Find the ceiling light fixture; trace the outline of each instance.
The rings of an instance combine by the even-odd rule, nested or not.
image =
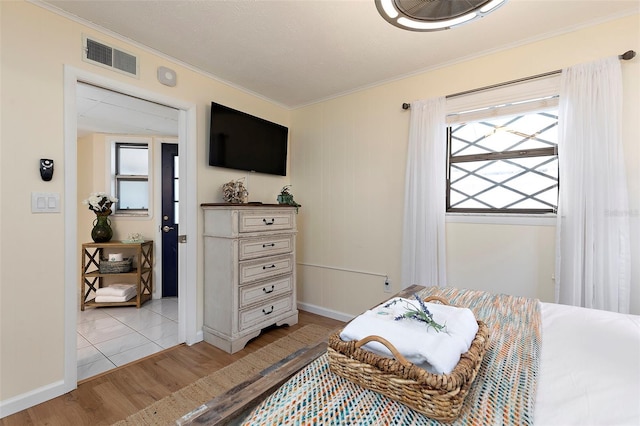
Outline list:
[[[495,10],[506,2],[506,0],[375,0],[376,7],[383,18],[394,26],[411,31],[435,31],[444,30],[478,19]]]

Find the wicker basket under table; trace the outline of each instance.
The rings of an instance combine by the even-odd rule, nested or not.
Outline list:
[[[328,351],[330,370],[335,373],[361,386],[389,397],[430,418],[447,422],[455,420],[460,414],[464,399],[479,369],[488,344],[488,328],[484,322],[478,321],[478,331],[467,353],[462,354],[459,362],[449,375],[439,375],[430,373],[408,361],[384,338],[377,336],[370,336],[362,340],[345,342],[340,339],[340,329],[330,336]],[[385,345],[393,354],[395,358],[384,357],[360,348],[370,341],[376,341]],[[424,301],[437,300],[447,303],[438,298],[432,296]]]

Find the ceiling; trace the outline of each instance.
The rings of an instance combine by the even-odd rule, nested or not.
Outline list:
[[[399,78],[520,44],[533,41],[640,11],[640,2],[636,0],[606,1],[584,0],[511,0],[484,18],[449,30],[432,32],[411,32],[392,26],[379,15],[373,0],[97,0],[33,0],[41,4],[45,3],[154,50],[233,85],[289,108],[295,108]]]
[[[105,133],[127,135],[178,136],[178,123],[179,111],[175,109],[87,84],[80,83],[76,86],[77,132],[79,137],[94,133]]]
[[[373,0],[30,0],[52,10],[143,46],[222,81],[291,109],[489,53],[631,14],[640,12],[640,2],[636,0],[603,1],[587,0],[511,0],[484,18],[449,30],[433,32],[411,32],[394,27],[379,16]],[[82,84],[78,89],[78,136],[94,132],[128,134],[177,136],[178,110]]]

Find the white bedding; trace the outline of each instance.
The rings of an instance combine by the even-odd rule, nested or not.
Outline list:
[[[549,303],[541,303],[542,321],[542,337],[541,360],[533,423],[537,426],[593,425],[602,426],[625,425],[640,426],[640,316],[630,315]]]

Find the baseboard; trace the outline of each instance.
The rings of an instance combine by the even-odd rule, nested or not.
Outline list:
[[[191,346],[204,340],[204,332],[201,328],[193,335],[193,339],[189,339],[189,337],[187,337],[185,342],[184,342],[187,346]]]
[[[59,396],[67,392],[64,381],[60,380],[51,384],[44,386],[20,395],[10,398],[6,400],[0,401],[0,418],[2,418],[34,406]]]
[[[326,317],[345,322],[350,321],[356,316],[336,311],[315,305],[302,302],[298,302],[297,305],[299,310],[301,310]]]

